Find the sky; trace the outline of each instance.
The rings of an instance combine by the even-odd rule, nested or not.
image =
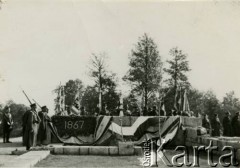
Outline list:
[[[126,85],[121,80],[129,68],[129,55],[140,37],[146,32],[153,39],[157,46],[165,66],[167,66],[165,62],[170,59],[169,50],[176,46],[188,55],[189,65],[192,70],[188,73],[189,81],[193,87],[203,91],[211,90],[215,92],[219,100],[228,92],[233,90],[240,98],[240,78],[238,74],[240,70],[240,1],[223,1],[219,2],[213,1],[110,1],[51,0],[3,0],[0,13],[0,103],[4,103],[10,99],[18,103],[28,104],[27,100],[22,93],[21,88],[25,90],[31,99],[37,100],[39,104],[48,106],[53,114],[55,96],[52,92],[61,81],[62,85],[69,80],[79,78],[86,84],[92,84],[93,80],[88,76],[91,54],[107,53],[107,58],[108,69],[117,74],[120,81],[120,90],[126,93]]]

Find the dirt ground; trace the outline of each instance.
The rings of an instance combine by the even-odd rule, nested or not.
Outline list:
[[[35,166],[36,167],[143,167],[140,160],[141,156],[89,156],[83,156],[63,155],[50,155]],[[199,164],[201,168],[206,168],[210,167],[208,163],[207,155],[203,154],[202,154],[199,159]],[[167,150],[166,155],[170,160],[172,156],[173,156],[175,151],[168,151]],[[165,165],[163,165],[165,164],[161,161],[158,162],[158,167],[165,168],[169,167]],[[218,156],[214,156],[214,162],[218,162]],[[193,156],[190,156],[190,161],[193,162]],[[182,167],[186,167],[188,166],[184,166]]]

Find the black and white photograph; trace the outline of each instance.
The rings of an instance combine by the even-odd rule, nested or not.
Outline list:
[[[174,167],[240,167],[240,4],[240,0],[92,0],[0,0],[0,167],[42,168],[55,167],[159,167],[163,168]]]

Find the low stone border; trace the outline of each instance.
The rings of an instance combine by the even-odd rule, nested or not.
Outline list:
[[[232,137],[227,139],[226,137],[224,140],[224,137],[219,137],[201,136],[197,136],[197,134],[191,134],[191,136],[189,136],[186,138],[185,145],[189,147],[198,146],[209,146],[211,140],[213,146],[218,146],[218,151],[214,150],[213,153],[217,155],[220,155],[225,154],[222,150],[224,146],[229,146],[233,147],[236,151],[236,158],[240,163],[240,138],[234,137],[236,138]]]
[[[142,148],[138,146],[133,146],[129,147],[123,146],[120,147],[116,146],[63,146],[61,147],[57,147],[49,148],[51,152],[51,154],[58,155],[92,155],[111,156],[125,156],[136,155],[141,156],[143,155]]]
[[[24,154],[19,156],[12,160],[10,160],[4,163],[1,167],[21,167],[28,168],[32,167],[38,163],[40,161],[47,157],[50,153],[50,151],[30,151]]]

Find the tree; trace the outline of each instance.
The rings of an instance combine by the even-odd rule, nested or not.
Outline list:
[[[65,100],[65,104],[66,106],[70,106],[74,105],[76,96],[78,96],[79,102],[82,97],[84,90],[84,86],[81,80],[79,79],[75,79],[77,80],[69,80],[64,86]],[[57,86],[57,88],[53,91],[56,93],[58,93],[61,86]],[[55,99],[55,104],[57,101],[57,99]]]
[[[202,92],[196,89],[192,88],[188,90],[188,95],[187,93],[190,109],[190,110],[194,112],[196,117],[197,114],[202,114],[204,113],[204,109],[203,100],[204,92]]]
[[[90,69],[90,76],[94,78],[96,86],[98,87],[99,99],[99,109],[102,110],[102,92],[103,86],[102,81],[104,77],[105,75],[106,77],[106,72],[105,67],[106,69],[105,60],[105,54],[98,54],[100,55],[93,54],[93,58],[91,60],[91,65],[92,65]]]
[[[117,87],[114,77],[115,79],[115,75],[113,74],[109,76],[104,76],[106,77],[102,78],[102,103],[106,104],[108,109],[108,110],[112,111],[115,110],[118,105],[119,101],[119,95],[116,91],[116,85]],[[93,114],[96,112],[96,108],[99,102],[99,96],[98,87],[96,84],[93,86],[87,86],[81,102],[81,105],[85,107],[87,112],[91,113],[89,114]]]
[[[178,92],[182,90],[183,89],[189,88],[190,84],[188,81],[188,77],[187,77],[186,73],[190,71],[188,63],[187,59],[186,61],[187,56],[185,53],[184,55],[181,49],[180,51],[177,47],[170,49],[170,55],[173,57],[172,60],[167,60],[168,65],[169,63],[169,68],[164,68],[164,72],[165,72],[171,77],[165,81],[167,82],[169,88],[173,90],[169,93],[173,94],[169,96],[169,102],[173,102],[174,104],[174,108],[177,109],[177,100]]]
[[[136,95],[132,92],[130,92],[128,96],[127,94],[127,96],[123,98],[123,108],[126,109],[128,108],[128,110],[133,111],[134,107],[138,107],[139,105],[139,100],[138,100]]]
[[[190,70],[188,62],[186,59],[187,57],[187,55],[182,53],[182,50],[180,50],[176,47],[170,50],[170,55],[174,58],[171,60],[167,60],[167,63],[169,63],[169,68],[164,68],[164,70],[170,77],[167,81],[169,85],[176,89],[178,86],[182,87],[186,87],[190,85],[188,81],[188,76],[187,78],[186,72],[189,72]]]
[[[2,119],[2,115],[5,109],[3,108],[7,105],[10,106],[11,112],[13,119],[14,122],[13,127],[13,133],[12,131],[11,136],[17,137],[15,136],[20,136],[22,132],[22,117],[23,115],[29,107],[26,106],[22,104],[16,104],[14,101],[10,100],[4,105],[1,105],[0,112],[0,122]],[[0,128],[1,131],[3,129],[1,128]],[[0,123],[0,127],[2,126]]]
[[[74,80],[69,80],[64,87],[65,97],[65,103],[67,106],[71,106],[74,105],[76,96],[77,96],[79,100],[81,99],[84,91],[84,87],[82,81],[78,79]]]
[[[115,109],[118,103],[119,99],[119,95],[116,91],[117,82],[116,75],[113,73],[106,70],[106,61],[105,63],[106,56],[105,54],[101,54],[97,55],[93,54],[93,58],[91,60],[90,76],[95,79],[95,84],[93,87],[97,88],[99,97],[98,103],[99,105],[99,109],[101,112],[103,103],[107,104],[107,107],[111,110]]]
[[[223,116],[221,108],[221,105],[214,92],[212,91],[206,91],[208,92],[204,93],[202,100],[203,106],[203,112],[209,115],[211,119],[212,118],[213,118],[215,113],[219,114],[219,117],[222,118]]]
[[[223,99],[222,106],[223,104],[223,111],[226,112],[230,112],[232,116],[234,116],[236,112],[240,110],[240,103],[239,99],[235,96],[235,92],[234,91],[230,91],[232,92],[226,93],[226,95]]]
[[[151,95],[159,89],[159,85],[162,78],[162,73],[161,69],[162,65],[159,53],[157,49],[157,46],[151,38],[146,34],[143,35],[143,36],[139,38],[139,41],[136,46],[132,51],[130,58],[130,68],[126,75],[122,78],[126,81],[130,82],[134,92],[138,93],[138,95],[143,95],[144,106],[147,107],[148,105],[148,100]]]
[[[85,110],[89,113],[87,114],[92,115],[96,112],[96,108],[98,103],[99,94],[95,87],[91,86],[87,86],[85,90],[84,94],[81,101],[81,106],[85,107]]]

